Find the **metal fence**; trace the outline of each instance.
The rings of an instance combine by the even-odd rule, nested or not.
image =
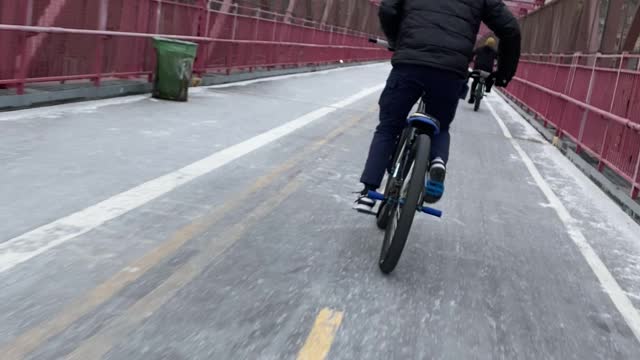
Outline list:
[[[576,143],[578,151],[586,151],[597,159],[600,172],[607,166],[631,184],[631,198],[637,198],[640,191],[640,53],[640,43],[638,37],[640,33],[640,0],[556,0],[521,19],[523,35],[523,48],[528,54],[523,56],[516,77],[507,90],[507,94],[532,111],[547,126],[553,126],[558,136],[566,136]]]
[[[606,165],[632,184],[631,197],[638,198],[640,186],[640,55],[606,55],[598,54],[588,55],[576,54],[574,55],[525,55],[521,63],[516,77],[507,90],[508,94],[533,111],[545,126],[552,125],[556,130],[556,135],[560,137],[566,136],[577,144],[577,151],[585,151],[598,159],[598,170],[602,171]]]
[[[367,0],[352,1],[346,16],[331,16],[332,10],[346,1],[281,1],[135,0],[0,0],[0,86],[16,87],[18,94],[22,94],[26,83],[90,79],[98,86],[102,79],[150,76],[155,61],[149,38],[159,35],[193,41],[200,45],[194,69],[196,73],[243,70],[330,63],[342,60],[347,62],[388,58],[388,52],[367,43],[368,34],[360,30],[370,29],[369,20],[362,18],[356,20],[354,14],[359,15],[357,6],[368,6],[367,14],[372,13],[376,5]]]

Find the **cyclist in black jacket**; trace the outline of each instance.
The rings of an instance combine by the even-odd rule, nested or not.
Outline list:
[[[481,22],[485,23],[500,39],[497,71],[495,80],[497,86],[506,86],[514,75],[519,61],[521,36],[518,22],[501,0],[383,0],[379,10],[379,16],[383,30],[391,46],[395,51],[392,60],[393,67],[379,101],[380,109],[380,121],[375,132],[361,180],[365,187],[355,206],[359,211],[370,211],[376,202],[366,197],[367,191],[379,188],[385,171],[390,165],[397,141],[404,127],[410,110],[422,94],[428,113],[441,123],[441,133],[432,139],[431,160],[428,179],[431,184],[444,185],[450,143],[449,126],[455,115],[460,94],[468,76],[468,68]],[[443,194],[425,195],[425,202],[437,202]]]
[[[492,36],[486,39],[484,46],[480,47],[473,52],[474,62],[474,70],[481,70],[493,74],[495,62],[498,56],[496,49],[495,51],[496,41]],[[472,84],[469,102],[471,104],[475,103],[475,92],[479,82],[479,78],[475,77]],[[486,91],[490,92],[493,84],[493,80],[490,76],[486,81]]]

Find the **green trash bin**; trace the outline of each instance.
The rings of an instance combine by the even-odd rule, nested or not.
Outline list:
[[[188,90],[191,79],[194,60],[196,56],[198,45],[195,43],[177,40],[155,37],[153,41],[157,56],[157,64],[153,88],[153,97],[162,99],[180,101],[187,101],[188,97]]]

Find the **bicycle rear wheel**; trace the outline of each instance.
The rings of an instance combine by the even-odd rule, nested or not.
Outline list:
[[[389,211],[389,221],[386,230],[379,261],[379,266],[382,272],[386,274],[391,273],[397,265],[407,240],[418,205],[421,205],[425,183],[425,176],[427,169],[430,152],[430,138],[426,135],[418,135],[416,140],[412,148],[404,158],[404,165],[410,169],[404,178],[402,184],[397,200],[390,199],[387,204]]]
[[[475,97],[474,110],[475,111],[477,112],[478,111],[480,107],[481,101],[484,95],[484,85],[483,83],[479,83],[477,88]]]

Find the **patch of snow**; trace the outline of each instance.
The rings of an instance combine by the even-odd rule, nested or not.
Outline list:
[[[507,125],[512,127],[515,125],[518,129],[513,132],[516,137],[529,140],[541,142],[546,142],[546,139],[513,108],[503,99],[498,95],[492,92],[488,97],[496,110],[501,114],[503,119],[507,120]]]
[[[537,164],[546,164],[554,167],[557,173],[567,175],[572,181],[556,178],[551,182],[560,186],[554,186],[555,190],[571,209],[593,219],[601,219],[592,222],[593,225],[610,232],[620,234],[617,238],[626,240],[630,244],[634,245],[635,249],[640,253],[640,226],[635,222],[616,204],[596,185],[556,148],[551,146],[544,146],[541,154],[537,156],[535,160]],[[575,185],[579,186],[577,190]]]

